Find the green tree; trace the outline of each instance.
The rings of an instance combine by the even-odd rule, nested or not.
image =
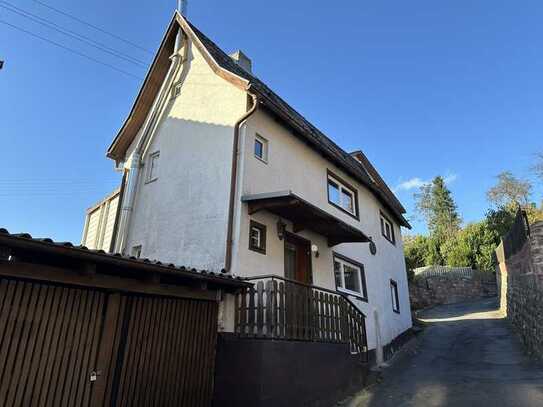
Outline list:
[[[437,239],[435,236],[431,236],[426,240],[427,246],[427,250],[425,260],[425,265],[445,265],[445,261],[442,254],[440,249],[442,241]]]
[[[444,242],[440,247],[440,251],[446,265],[452,267],[472,267],[473,264],[471,246],[470,248],[467,241],[464,237],[462,231],[461,231]]]
[[[495,232],[498,238],[496,243],[499,244],[499,237],[505,236],[512,226],[514,222],[517,209],[517,207],[513,205],[505,206],[502,205],[497,208],[492,208],[487,211],[485,217],[488,227],[491,231]]]
[[[410,236],[408,235],[404,237],[404,251],[406,263],[406,267],[408,272],[413,270],[416,268],[422,267],[426,265],[427,252],[428,252],[427,242],[428,238],[422,235]]]
[[[425,218],[431,237],[435,239],[438,246],[442,243],[449,237],[454,235],[460,228],[461,220],[458,214],[456,204],[453,199],[452,194],[445,184],[443,177],[437,175],[430,184],[422,186],[419,192],[415,194],[416,206],[418,212]]]
[[[493,271],[495,267],[493,254],[499,241],[499,236],[496,231],[491,229],[488,220],[469,224],[456,235],[442,244],[441,251],[447,265],[453,267],[469,267],[483,271]]]
[[[497,177],[498,181],[496,185],[491,188],[487,191],[487,199],[493,204],[499,207],[514,205],[524,207],[528,205],[532,187],[529,181],[516,178],[510,171],[501,172]]]

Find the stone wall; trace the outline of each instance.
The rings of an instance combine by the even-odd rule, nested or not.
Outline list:
[[[433,272],[416,275],[409,287],[412,310],[415,310],[441,304],[447,304],[478,299],[478,298],[495,296],[497,292],[495,274],[490,272],[482,272],[475,270],[459,270],[451,269],[447,272],[434,273]]]
[[[532,225],[529,229],[525,227],[524,234],[516,232],[504,237],[496,252],[498,263],[497,270],[501,312],[505,314],[512,327],[518,334],[529,353],[539,358],[543,358],[543,222],[539,222]]]

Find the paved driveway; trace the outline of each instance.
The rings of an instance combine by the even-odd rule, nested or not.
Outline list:
[[[532,362],[524,355],[519,341],[511,334],[506,323],[497,311],[494,299],[477,302],[442,306],[428,311],[420,317],[430,324],[414,344],[410,344],[406,350],[398,356],[392,366],[384,371],[384,381],[355,398],[350,404],[354,407],[449,406],[476,407],[528,406],[532,407],[543,406],[543,364]]]

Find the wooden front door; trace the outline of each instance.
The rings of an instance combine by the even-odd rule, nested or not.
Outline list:
[[[311,248],[310,241],[307,240],[292,234],[286,234],[285,239],[285,277],[294,280],[307,284],[312,284],[311,261]]]

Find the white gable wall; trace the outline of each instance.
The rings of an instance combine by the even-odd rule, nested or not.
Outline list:
[[[148,163],[149,154],[160,151],[157,179],[152,182],[146,182],[147,167],[142,168],[130,223],[127,247],[128,254],[132,247],[142,245],[142,257],[209,270],[220,270],[224,265],[225,246],[234,123],[245,113],[247,106],[247,95],[218,76],[212,71],[197,48],[191,44],[188,61],[184,63],[176,82],[182,81],[181,94],[166,103],[163,116],[144,161]],[[130,148],[128,155],[134,150],[139,136]]]

